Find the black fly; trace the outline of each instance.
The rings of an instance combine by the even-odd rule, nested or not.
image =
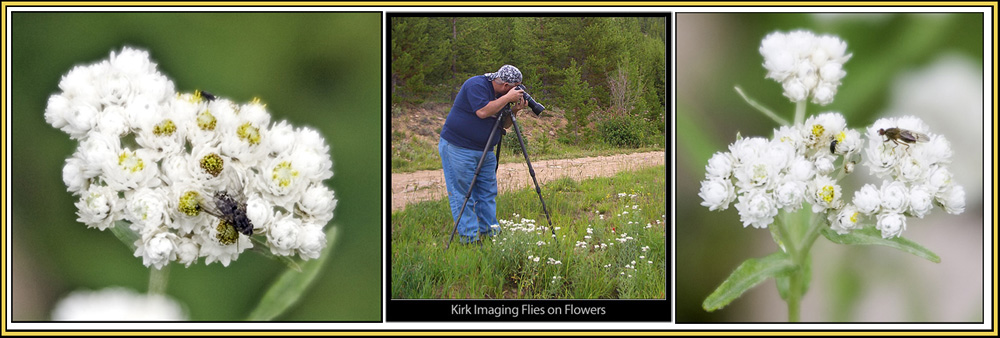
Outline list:
[[[218,232],[217,238],[221,243],[226,245],[234,243],[238,240],[239,233],[249,236],[253,235],[254,226],[247,215],[247,203],[240,184],[231,191],[224,190],[220,190],[215,193],[211,201],[206,201],[203,210],[213,216],[219,218],[219,223],[216,228]]]
[[[198,97],[202,97],[209,101],[213,101],[217,98],[214,95],[208,92],[204,91],[196,90],[195,92],[195,96]]]

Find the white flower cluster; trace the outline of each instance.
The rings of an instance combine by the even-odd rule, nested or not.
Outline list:
[[[948,167],[952,153],[949,142],[942,136],[929,132],[929,127],[917,117],[905,116],[898,118],[883,118],[876,121],[867,130],[866,136],[868,141],[865,151],[865,164],[874,176],[885,179],[879,188],[870,183],[863,186],[853,197],[854,211],[877,218],[876,226],[882,233],[883,237],[897,237],[906,227],[906,216],[922,218],[930,212],[935,202],[950,214],[959,214],[965,210],[965,192],[963,187],[955,183]]]
[[[58,302],[53,310],[52,317],[53,321],[183,321],[188,319],[185,309],[176,301],[164,295],[150,294],[141,294],[129,289],[120,287],[113,287],[94,291],[84,290],[75,291]]]
[[[856,131],[847,129],[843,116],[838,113],[826,113],[808,118],[803,125],[785,126],[774,131],[774,138],[766,139],[761,137],[741,138],[729,146],[730,152],[718,152],[710,159],[706,168],[706,179],[701,184],[699,195],[703,200],[701,204],[712,210],[725,210],[734,201],[745,227],[751,225],[757,228],[766,228],[773,220],[780,208],[791,211],[801,208],[803,202],[811,202],[813,212],[823,212],[828,209],[837,209],[843,205],[841,188],[830,175],[835,171],[837,155],[849,157],[860,150],[860,134]],[[837,140],[832,153],[829,145]]]
[[[327,244],[323,228],[332,218],[337,201],[332,190],[322,183],[333,175],[329,148],[321,134],[307,127],[295,128],[284,121],[272,123],[270,115],[258,99],[242,104],[196,91],[193,95],[177,93],[171,80],[160,74],[146,52],[128,47],[95,64],[74,67],[58,84],[63,92],[50,96],[45,113],[45,121],[79,141],[79,146],[63,167],[63,179],[69,191],[81,198],[77,202],[79,221],[100,230],[115,226],[117,221],[128,221],[130,230],[139,235],[135,257],[142,257],[144,265],[159,269],[172,260],[188,266],[202,256],[207,264],[217,261],[226,266],[243,251],[253,247],[247,232],[262,235],[273,254],[287,256],[297,254],[303,259],[316,259]]]
[[[734,201],[745,227],[765,228],[773,222],[780,209],[795,211],[805,202],[812,204],[812,213],[826,213],[832,229],[842,234],[858,227],[863,215],[875,217],[877,229],[881,230],[884,238],[898,237],[905,228],[906,215],[921,218],[929,212],[935,201],[950,213],[956,214],[964,211],[964,189],[954,183],[946,165],[951,155],[950,146],[943,136],[927,133],[927,126],[917,118],[881,119],[866,129],[867,147],[857,130],[847,129],[844,118],[839,113],[825,113],[808,118],[803,125],[785,126],[775,130],[773,140],[757,137],[739,139],[729,147],[730,151],[715,153],[706,166],[706,179],[701,182],[701,204],[712,210],[725,210]],[[842,188],[832,176],[838,168],[835,164],[839,155],[844,173],[851,173],[855,157],[863,153],[870,171],[878,177],[892,177],[879,187],[868,184],[855,193],[852,203],[844,202]],[[904,139],[895,139],[890,128],[907,135]]]
[[[807,31],[793,31],[789,33],[775,32],[768,35],[762,40],[759,50],[764,58],[764,66],[767,71],[766,77],[780,82],[784,90],[784,95],[794,102],[804,101],[811,96],[813,103],[824,105],[831,103],[842,78],[846,75],[842,65],[852,56],[846,53],[846,43],[835,36],[825,35],[819,36]]]

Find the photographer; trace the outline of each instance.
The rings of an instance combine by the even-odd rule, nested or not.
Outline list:
[[[498,189],[495,169],[498,163],[492,148],[499,142],[502,132],[496,133],[492,140],[488,140],[499,112],[510,103],[515,103],[511,109],[513,115],[528,104],[523,95],[523,90],[515,88],[522,82],[522,73],[513,65],[504,65],[496,72],[472,77],[465,81],[458,93],[441,132],[439,148],[453,219],[458,219],[464,197],[469,190],[470,184],[475,185],[467,202],[457,229],[461,243],[472,243],[479,240],[478,234],[493,236],[500,232],[496,214],[496,198]],[[485,149],[487,153],[477,177],[475,171]],[[509,128],[512,122],[508,119],[502,122],[504,128]],[[475,175],[476,182],[471,182]]]

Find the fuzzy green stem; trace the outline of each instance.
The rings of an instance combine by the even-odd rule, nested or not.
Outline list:
[[[752,99],[744,93],[740,87],[736,85],[735,89],[740,96],[750,105],[766,116],[770,118],[777,123],[781,125],[785,126],[789,125],[788,121],[782,118],[772,111],[766,107]]]
[[[800,268],[795,270],[790,277],[789,281],[788,310],[788,317],[789,322],[797,322],[800,320],[801,300],[805,292],[802,283],[807,277],[808,270],[804,268],[808,259],[810,259],[809,253],[812,246],[818,238],[820,233],[820,229],[824,224],[822,217],[818,217],[813,212],[810,216],[809,227],[803,237],[799,238],[802,242],[794,241],[798,250],[793,252],[789,252],[792,257],[795,264]]]
[[[161,269],[151,268],[150,271],[150,276],[148,290],[148,294],[165,294],[167,287],[169,275],[169,269],[170,265],[166,263]]]
[[[796,106],[794,118],[794,124],[798,125],[804,122],[806,107],[806,100],[796,102]]]
[[[790,278],[790,283],[788,303],[788,322],[799,322],[801,309],[800,304],[803,291],[801,288],[801,278],[803,278],[803,269],[797,269]]]

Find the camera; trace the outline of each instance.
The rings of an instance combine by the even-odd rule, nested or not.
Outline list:
[[[523,97],[527,102],[529,107],[536,116],[540,115],[545,109],[543,105],[535,101],[530,95],[527,91],[523,84],[520,84],[514,88],[522,90]]]

